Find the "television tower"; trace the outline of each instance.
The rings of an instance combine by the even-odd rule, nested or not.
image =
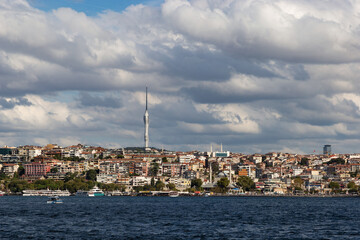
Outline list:
[[[144,123],[145,127],[144,132],[145,150],[150,150],[149,145],[149,120],[148,105],[147,88],[146,86],[146,108],[144,116]]]

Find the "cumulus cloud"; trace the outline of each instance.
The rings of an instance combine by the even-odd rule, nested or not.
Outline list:
[[[68,144],[72,141],[97,144],[107,146],[123,146],[142,145],[143,124],[142,120],[145,102],[144,88],[149,85],[150,135],[151,145],[177,149],[192,149],[192,145],[206,151],[210,143],[222,142],[230,150],[248,152],[263,152],[275,150],[291,150],[310,152],[326,143],[337,144],[339,151],[356,151],[356,136],[360,134],[359,119],[360,113],[359,80],[359,16],[360,4],[355,1],[337,1],[315,2],[307,0],[286,1],[282,0],[246,1],[234,0],[166,0],[159,6],[133,5],[121,12],[106,10],[93,17],[66,7],[46,12],[34,8],[26,0],[0,1],[0,131],[2,135],[0,143],[9,144],[42,144],[47,141]]]
[[[328,62],[345,62],[359,60],[357,39],[356,34],[359,21],[356,16],[356,11],[350,1],[345,1],[341,4],[335,1],[314,4],[310,1],[295,1],[290,3],[281,0],[273,1],[208,1],[196,0],[192,1],[180,0],[167,0],[163,6],[162,12],[165,18],[179,31],[192,37],[197,40],[213,44],[226,51],[230,51],[237,55],[263,59],[265,58],[282,60],[292,62],[317,62],[321,63]]]

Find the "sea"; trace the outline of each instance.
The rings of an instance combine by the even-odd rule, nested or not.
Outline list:
[[[161,197],[62,197],[63,204],[46,204],[47,197],[2,196],[0,200],[0,239],[360,239],[360,197],[333,197],[329,198],[313,197],[179,197],[175,198]]]

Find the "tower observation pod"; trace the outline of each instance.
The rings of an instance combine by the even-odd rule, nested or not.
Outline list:
[[[148,103],[147,86],[146,88],[146,107],[144,117],[144,138],[145,146],[145,150],[150,150],[149,145],[149,118],[148,107]]]

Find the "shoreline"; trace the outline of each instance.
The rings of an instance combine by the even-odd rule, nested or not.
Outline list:
[[[254,194],[255,195],[247,194],[240,194],[236,195],[224,194],[215,194],[213,195],[208,196],[202,195],[180,195],[177,197],[201,197],[205,198],[212,197],[229,197],[233,198],[236,197],[266,197],[275,198],[279,197],[282,198],[286,197],[293,198],[353,198],[360,197],[358,194],[354,195],[337,194],[331,195],[305,195],[307,194],[299,195],[294,195],[286,194],[282,195]],[[171,197],[167,195],[147,195],[135,194],[131,194],[130,195],[126,195],[104,196],[100,196],[103,197]],[[6,196],[13,197],[15,196],[20,197],[49,197],[47,196],[24,196],[20,194],[5,194],[7,195],[0,196],[1,197],[8,197]],[[88,196],[81,196],[71,195],[69,196],[60,196],[63,197],[75,197],[88,198]],[[98,196],[94,198],[99,198],[99,196]],[[91,197],[89,198],[93,198],[95,197]]]

